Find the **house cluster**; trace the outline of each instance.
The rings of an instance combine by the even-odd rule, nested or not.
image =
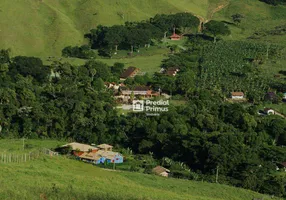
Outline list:
[[[72,154],[76,156],[79,159],[83,161],[92,163],[97,164],[106,163],[104,162],[111,163],[123,163],[123,157],[120,153],[116,152],[113,151],[113,146],[106,144],[102,144],[95,147],[94,145],[90,145],[74,142],[62,146],[61,148],[65,148],[70,147],[72,151]]]

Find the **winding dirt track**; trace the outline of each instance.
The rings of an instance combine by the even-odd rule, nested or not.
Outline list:
[[[202,26],[203,22],[204,24],[208,22],[213,18],[214,14],[218,12],[223,9],[229,5],[229,2],[225,2],[225,3],[218,6],[209,13],[207,19],[204,18],[204,17],[197,15],[193,13],[190,13],[197,17],[200,21],[200,23],[198,28],[198,32],[201,33],[202,31]]]

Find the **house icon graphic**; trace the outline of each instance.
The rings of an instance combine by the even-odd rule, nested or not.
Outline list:
[[[144,101],[142,100],[133,100],[133,111],[139,112],[143,112],[144,110]]]

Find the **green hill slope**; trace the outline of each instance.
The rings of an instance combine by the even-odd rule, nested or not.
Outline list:
[[[21,55],[48,56],[60,56],[61,49],[66,46],[82,44],[85,42],[83,35],[93,28],[100,24],[108,25],[117,24],[121,24],[127,21],[138,21],[150,18],[158,13],[166,13],[189,12],[193,13],[205,21],[214,18],[231,21],[231,14],[238,13],[243,13],[246,17],[240,28],[233,27],[233,33],[229,38],[244,38],[260,28],[271,27],[285,23],[285,6],[274,7],[255,0],[183,0],[178,1],[170,0],[109,0],[40,0],[13,0],[9,1],[0,1],[0,49],[5,48],[11,48],[14,55],[23,54]]]
[[[250,200],[256,197],[263,197],[267,200],[267,195],[262,195],[251,191],[218,184],[214,184],[203,182],[198,182],[179,179],[165,178],[152,175],[137,173],[117,171],[110,171],[80,161],[74,160],[61,156],[56,156],[50,157],[46,155],[42,155],[37,159],[21,163],[4,163],[0,161],[0,200],[7,200],[18,199],[25,200],[38,199],[42,200],[49,199],[72,200],[70,199],[123,200],[169,200]],[[52,148],[66,143],[62,141],[48,140],[25,140],[26,147],[23,151],[23,140],[9,139],[0,139],[0,159],[5,155],[23,155],[23,153],[33,152],[42,147]]]
[[[167,179],[152,175],[146,175],[137,173],[112,171],[108,171],[88,164],[62,157],[51,157],[45,156],[37,160],[31,161],[24,163],[20,163],[0,164],[0,182],[1,186],[0,191],[0,198],[4,200],[7,199],[62,199],[88,199],[125,200],[129,199],[154,200],[213,200],[249,200],[255,197],[260,197],[264,196],[254,192],[222,185],[174,179]]]
[[[14,0],[10,1],[0,1],[0,49],[5,48],[12,48],[13,54],[33,55],[40,56],[59,55],[62,48],[68,45],[76,45],[84,43],[83,34],[100,24],[109,25],[123,23],[126,21],[136,21],[146,19],[158,13],[172,13],[192,10],[201,15],[206,15],[207,8],[208,4],[207,0],[183,0],[176,4],[171,0],[106,0],[104,1],[98,0],[23,0],[20,1]]]

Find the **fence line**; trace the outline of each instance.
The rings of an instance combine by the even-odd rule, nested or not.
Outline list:
[[[42,148],[42,149],[31,151],[33,152],[17,154],[18,153],[0,153],[0,163],[21,163],[26,162],[32,160],[38,159],[41,155],[58,156],[58,153],[46,148]]]

